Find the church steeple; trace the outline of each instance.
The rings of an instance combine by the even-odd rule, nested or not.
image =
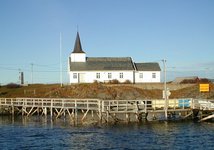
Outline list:
[[[71,53],[85,53],[82,49],[81,43],[80,39],[79,32],[77,32],[75,43],[73,52]]]
[[[82,49],[81,43],[80,39],[79,32],[77,32],[76,39],[73,51],[70,55],[70,61],[73,62],[86,62],[86,54]]]

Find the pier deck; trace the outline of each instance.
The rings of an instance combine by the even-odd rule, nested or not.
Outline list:
[[[30,116],[35,114],[42,115],[54,117],[57,118],[68,115],[73,122],[77,122],[79,120],[84,121],[91,111],[92,116],[93,118],[95,113],[101,123],[103,121],[108,122],[111,120],[116,121],[120,119],[121,121],[121,115],[123,115],[124,120],[129,121],[131,120],[131,115],[135,117],[135,121],[141,121],[144,114],[145,118],[151,113],[154,117],[158,113],[166,113],[164,114],[178,113],[183,114],[183,118],[189,116],[193,114],[193,110],[205,110],[214,111],[214,105],[213,100],[201,100],[188,98],[178,99],[170,99],[166,101],[162,99],[134,100],[111,100],[89,99],[78,99],[56,98],[0,98],[0,106],[2,109],[2,111],[6,111],[12,115],[19,114]]]

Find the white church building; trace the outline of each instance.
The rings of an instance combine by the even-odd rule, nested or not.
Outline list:
[[[101,82],[108,82],[113,80],[117,80],[122,83],[128,81],[132,83],[152,83],[156,82],[156,83],[160,82],[160,74],[161,70],[159,64],[155,62],[149,63],[151,62],[145,63],[135,63],[132,59],[131,57],[86,57],[86,54],[82,49],[79,33],[77,32],[76,40],[75,43],[73,51],[70,55],[69,58],[69,73],[70,83],[92,83],[96,81]]]

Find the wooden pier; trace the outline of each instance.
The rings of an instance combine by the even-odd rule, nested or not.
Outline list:
[[[73,123],[84,122],[85,119],[95,119],[102,123],[103,122],[107,122],[128,121],[126,122],[135,121],[140,121],[143,119],[148,119],[148,115],[154,119],[157,118],[157,114],[168,114],[167,118],[174,115],[178,115],[182,118],[186,118],[191,116],[194,117],[201,111],[205,111],[214,112],[214,101],[210,100],[201,100],[188,98],[178,99],[170,99],[166,101],[162,99],[132,100],[111,100],[89,99],[82,99],[48,98],[0,98],[0,102],[1,112],[6,112],[12,115],[16,115],[19,114],[27,116],[36,115],[42,115],[46,116],[48,115],[52,118],[68,117]]]

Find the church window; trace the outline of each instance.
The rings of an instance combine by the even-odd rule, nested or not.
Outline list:
[[[111,79],[112,77],[112,73],[108,73],[108,79]]]
[[[100,79],[100,73],[96,73],[96,78],[99,79]]]
[[[139,76],[139,78],[143,78],[143,73],[140,73]]]
[[[156,78],[156,73],[152,73],[152,78]]]
[[[77,79],[77,73],[73,73],[73,79]]]
[[[123,73],[120,73],[119,76],[121,78],[123,78]]]

